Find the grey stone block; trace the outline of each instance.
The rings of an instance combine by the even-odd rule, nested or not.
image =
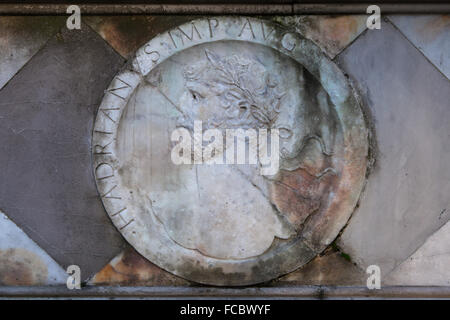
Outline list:
[[[43,250],[34,242],[4,214],[0,211],[0,286],[27,285],[50,285],[65,284],[68,276],[62,268]]]
[[[413,253],[432,234],[449,220],[450,198],[450,82],[397,30],[389,23],[383,22],[380,30],[368,30],[338,57],[338,62],[349,75],[356,80],[374,121],[378,147],[377,159],[361,199],[359,208],[355,212],[340,240],[340,247],[364,268],[371,264],[380,265],[383,274],[387,273]]]
[[[450,286],[450,222],[447,222],[444,226],[431,236],[427,240],[414,254],[396,268],[386,279],[384,283],[390,285],[404,285],[427,286]]]
[[[65,18],[57,16],[0,16],[0,89],[22,68],[31,57],[39,51],[52,36],[56,34],[61,27],[65,24]]]
[[[124,241],[111,223],[102,206],[94,181],[90,150],[94,116],[106,88],[114,75],[125,61],[93,31],[83,24],[82,30],[67,31],[64,27],[0,92],[0,206],[4,212],[59,263],[64,267],[73,264],[80,265],[83,280],[95,273],[121,251]]]
[[[450,15],[393,15],[388,17],[400,31],[443,73],[446,77],[450,79]]]

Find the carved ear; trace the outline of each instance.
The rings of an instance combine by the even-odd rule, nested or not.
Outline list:
[[[205,49],[205,54],[208,60],[214,66],[219,66],[220,64],[220,60],[219,56],[214,53],[211,51],[207,49]]]

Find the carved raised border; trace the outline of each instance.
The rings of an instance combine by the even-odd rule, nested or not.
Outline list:
[[[271,22],[245,17],[214,17],[197,19],[170,30],[155,37],[138,50],[130,66],[115,77],[106,91],[98,111],[93,133],[92,146],[94,173],[99,193],[105,208],[113,223],[131,245],[145,257],[167,271],[196,282],[217,285],[247,285],[266,281],[292,271],[305,264],[332,242],[346,223],[355,207],[365,180],[368,152],[368,134],[361,109],[350,85],[341,70],[323,54],[321,50],[311,41],[292,31]],[[148,227],[142,224],[135,212],[127,209],[124,199],[128,196],[122,188],[120,178],[117,172],[119,166],[115,146],[118,125],[129,98],[142,80],[153,68],[174,54],[192,46],[208,42],[225,40],[245,41],[268,46],[295,60],[304,66],[321,84],[328,94],[334,105],[344,135],[344,150],[343,159],[345,164],[340,176],[338,188],[333,200],[325,212],[311,221],[303,233],[303,237],[290,242],[282,252],[269,251],[257,257],[239,261],[231,260],[219,260],[203,256],[199,253],[183,252],[184,248],[175,248],[157,232],[149,232]]]

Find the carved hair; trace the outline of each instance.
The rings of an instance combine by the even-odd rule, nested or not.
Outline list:
[[[272,128],[280,112],[281,104],[281,100],[285,94],[278,91],[278,83],[266,71],[263,65],[256,61],[234,55],[233,56],[221,57],[209,50],[205,50],[206,60],[191,66],[184,67],[184,77],[187,82],[199,84],[206,87],[220,97],[221,105],[225,110],[226,117],[221,124],[225,122],[228,127],[237,126],[246,126]]]

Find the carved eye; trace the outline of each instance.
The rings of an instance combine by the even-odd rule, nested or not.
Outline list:
[[[238,104],[240,111],[243,112],[247,111],[248,107],[248,103],[245,101],[240,101]]]
[[[203,98],[203,96],[197,92],[192,90],[190,90],[190,92],[194,100],[198,101]]]

